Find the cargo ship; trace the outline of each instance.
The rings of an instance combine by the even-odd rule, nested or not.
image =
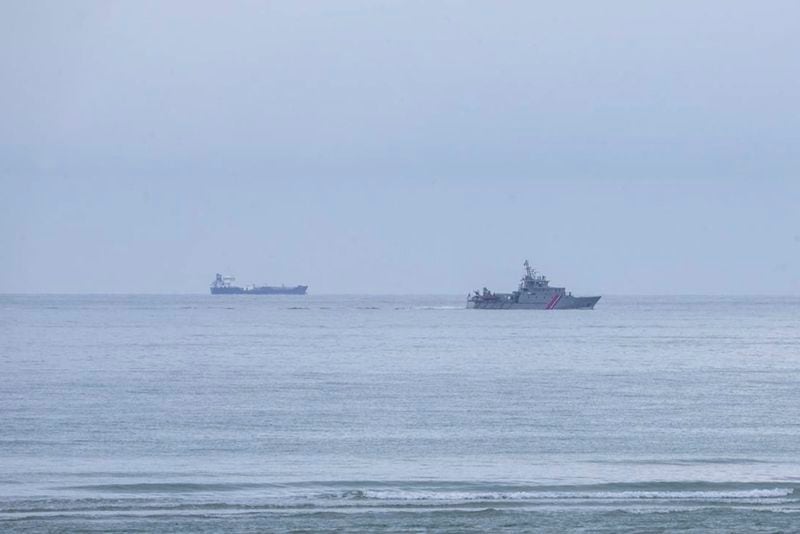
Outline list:
[[[210,287],[210,291],[212,295],[238,295],[242,294],[247,295],[305,295],[308,288],[308,285],[286,286],[270,286],[266,285],[262,286],[256,286],[254,285],[242,287],[233,285],[235,278],[231,276],[224,276],[218,273],[215,278]]]

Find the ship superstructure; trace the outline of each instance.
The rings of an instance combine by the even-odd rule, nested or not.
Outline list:
[[[534,270],[526,259],[524,263],[525,273],[520,282],[517,290],[510,293],[494,293],[484,287],[482,291],[476,291],[468,296],[467,307],[478,309],[539,309],[544,310],[567,309],[593,309],[596,303],[600,300],[601,296],[581,297],[576,297],[562,287],[551,287],[546,277]]]

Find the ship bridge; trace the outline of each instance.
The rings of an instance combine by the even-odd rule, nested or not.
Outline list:
[[[543,289],[549,287],[549,280],[543,275],[538,273],[532,268],[527,260],[524,263],[525,273],[520,282],[519,289],[522,291],[528,291],[536,289]]]

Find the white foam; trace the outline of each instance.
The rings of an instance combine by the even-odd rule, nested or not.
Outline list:
[[[671,501],[724,501],[783,498],[793,494],[793,489],[789,488],[759,489],[716,491],[584,491],[512,491],[490,492],[409,490],[367,490],[349,493],[344,496],[350,498],[371,499],[385,501],[538,501],[565,500],[616,501],[666,500]]]

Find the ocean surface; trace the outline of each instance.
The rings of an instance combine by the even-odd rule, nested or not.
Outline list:
[[[746,532],[800,531],[800,298],[736,297],[604,297],[594,311],[493,311],[464,309],[464,297],[242,296],[12,296],[0,296],[0,531],[71,532],[453,531]]]

